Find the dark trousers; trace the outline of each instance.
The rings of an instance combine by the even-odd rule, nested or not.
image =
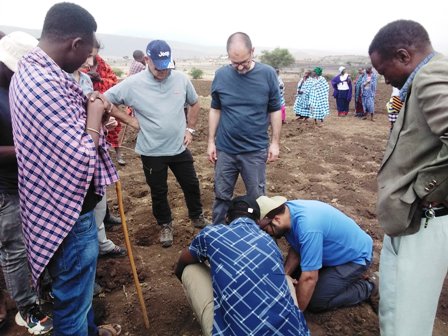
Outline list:
[[[150,188],[151,193],[153,214],[159,225],[171,222],[172,216],[167,196],[168,192],[168,186],[167,182],[168,168],[172,171],[183,191],[188,211],[189,218],[194,219],[199,217],[202,213],[202,206],[200,198],[200,193],[199,182],[194,167],[192,153],[187,149],[178,155],[170,156],[163,156],[157,157],[141,156],[146,181]]]
[[[338,112],[348,112],[349,110],[349,102],[345,97],[341,98],[339,96],[336,100],[337,108]]]
[[[308,306],[308,310],[315,312],[330,310],[342,307],[352,306],[362,302],[369,298],[372,290],[372,285],[366,280],[362,278],[363,273],[370,267],[370,262],[366,265],[362,265],[350,262],[346,264],[330,267],[325,267],[319,270],[319,277],[312,297]]]

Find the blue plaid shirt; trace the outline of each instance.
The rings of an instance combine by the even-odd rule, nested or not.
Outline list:
[[[229,225],[215,225],[204,228],[194,239],[189,248],[192,255],[201,261],[208,260],[210,264],[214,295],[214,312],[213,335],[296,335],[310,335],[305,320],[301,311],[295,306],[286,281],[281,252],[273,239],[259,228],[255,222],[248,218],[238,218]]]

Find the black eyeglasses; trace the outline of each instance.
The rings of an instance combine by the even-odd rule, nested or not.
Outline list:
[[[269,225],[271,233],[267,232],[269,234],[272,236],[275,236],[277,232],[276,233],[276,228],[274,224],[273,223],[273,218],[266,217],[261,220],[260,221],[260,225],[259,225],[262,230],[267,231],[266,229]]]
[[[252,60],[252,53],[247,60],[240,62],[236,62],[230,61],[232,66],[235,68],[239,68],[241,66],[245,68],[247,68],[250,64]]]

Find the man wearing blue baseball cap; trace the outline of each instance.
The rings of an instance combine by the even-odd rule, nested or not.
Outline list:
[[[188,148],[193,138],[200,108],[197,94],[191,82],[185,74],[175,71],[170,47],[164,40],[154,40],[149,43],[146,49],[145,61],[147,65],[147,71],[142,71],[126,79],[104,93],[109,101],[116,105],[124,104],[133,108],[140,127],[137,139],[135,151],[140,154],[146,179],[151,191],[153,214],[161,228],[160,241],[163,247],[170,247],[173,242],[173,231],[172,216],[167,197],[168,187],[167,183],[168,167],[172,171],[183,190],[188,210],[188,214],[194,227],[201,228],[210,223],[204,218],[200,196],[199,182],[194,168],[192,155]],[[184,110],[185,102],[191,107],[186,121]]]
[[[175,68],[174,63],[172,59],[170,46],[163,40],[154,40],[149,43],[147,47],[146,52],[154,66],[155,69],[160,72],[160,70],[173,69]]]

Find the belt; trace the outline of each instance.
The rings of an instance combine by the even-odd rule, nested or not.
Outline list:
[[[435,217],[439,217],[443,216],[448,215],[448,208],[442,205],[441,206],[430,208],[433,210],[434,216]],[[430,211],[430,209],[425,207],[424,209],[423,207],[422,218],[428,218],[428,211]]]

